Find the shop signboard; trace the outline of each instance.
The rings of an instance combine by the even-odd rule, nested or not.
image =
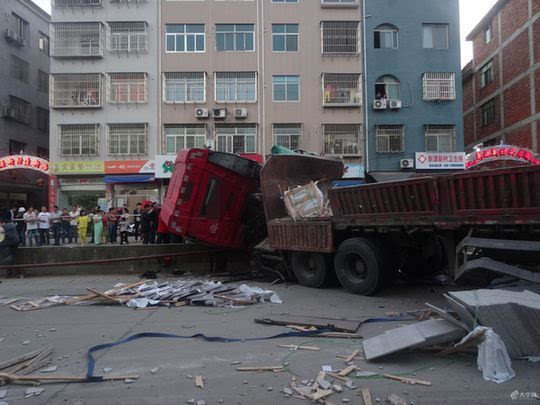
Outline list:
[[[176,155],[156,155],[155,160],[155,178],[171,178],[174,170],[174,164],[176,159]]]
[[[464,170],[466,163],[466,156],[464,152],[452,152],[448,153],[436,152],[420,152],[416,154],[415,168],[418,170]]]
[[[51,172],[57,175],[86,174],[105,174],[105,161],[63,161],[61,162],[57,162],[51,163]]]
[[[105,174],[154,174],[155,168],[155,164],[154,160],[126,160],[124,161],[105,161]]]
[[[499,145],[497,146],[492,146],[479,149],[467,155],[466,162],[467,169],[474,167],[481,164],[496,161],[509,160],[531,165],[540,165],[540,156],[528,149],[510,145]]]
[[[11,155],[0,158],[0,171],[3,171],[13,169],[26,169],[35,170],[43,173],[48,175],[50,171],[50,163],[46,160],[38,157],[26,155]]]

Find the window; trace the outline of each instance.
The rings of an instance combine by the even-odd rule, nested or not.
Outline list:
[[[53,40],[53,57],[98,57],[103,55],[102,37],[103,27],[101,23],[88,22],[90,23],[56,23],[52,24]]]
[[[400,100],[400,83],[398,79],[393,76],[389,75],[385,75],[378,78],[375,84],[375,95],[376,99],[381,99]]]
[[[299,149],[300,145],[300,138],[302,131],[302,124],[273,124],[272,129],[274,144],[293,150]]]
[[[11,78],[18,80],[24,83],[29,83],[29,64],[25,61],[21,59],[14,55],[11,55],[11,59],[10,72]]]
[[[323,54],[355,54],[359,52],[359,22],[343,21],[323,21],[321,25],[322,33],[322,50]]]
[[[98,154],[97,145],[98,147],[99,125],[97,124],[72,124],[68,125],[59,125],[60,149],[60,154],[63,156],[90,156]]]
[[[252,153],[257,153],[257,129],[256,125],[243,125],[239,126],[229,125],[216,125],[215,130],[218,151],[237,154]]]
[[[110,34],[109,45],[109,50],[115,52],[147,52],[147,23],[143,22],[109,22],[109,29]]]
[[[18,46],[27,46],[29,39],[29,23],[25,20],[13,12],[10,17],[9,15],[8,28],[6,34],[7,40],[14,43]]]
[[[54,7],[76,7],[95,6],[99,6],[102,4],[102,0],[53,0],[53,3]]]
[[[94,108],[102,106],[102,75],[98,73],[90,73],[86,74],[52,74],[51,106],[54,108]]]
[[[361,126],[358,124],[323,124],[324,148],[324,153],[328,155],[355,155],[359,154],[360,140],[360,132]]]
[[[206,140],[206,126],[203,124],[189,124],[185,125],[165,125],[166,154],[176,154],[183,149],[200,148],[204,148]]]
[[[389,24],[384,24],[375,28],[374,35],[374,48],[379,49],[399,49],[399,33],[398,29],[394,26]]]
[[[321,0],[321,5],[329,7],[334,6],[357,7],[359,3],[359,0]]]
[[[21,142],[13,140],[9,140],[9,153],[12,154],[23,154],[26,147],[26,143]]]
[[[257,91],[256,78],[256,72],[216,72],[215,76],[216,84],[215,102],[231,102],[233,103],[255,102],[257,98],[256,95]]]
[[[404,125],[377,125],[376,129],[377,151],[379,153],[399,153],[404,151]]]
[[[360,74],[335,74],[325,73],[322,78],[324,94],[323,92],[323,106],[341,106],[345,107],[356,106],[361,106],[361,93]]]
[[[202,103],[206,102],[206,74],[203,72],[166,72],[164,75],[164,82],[163,97],[165,102],[174,103]]]
[[[482,67],[480,71],[480,80],[481,88],[482,88],[493,82],[494,78],[494,67],[493,60],[491,60]]]
[[[108,101],[111,103],[147,103],[147,73],[111,73],[107,76],[109,77]]]
[[[423,24],[423,47],[433,49],[449,49],[449,33],[448,24]]]
[[[38,70],[38,91],[48,94],[49,92],[49,77],[48,73],[44,72],[45,71]]]
[[[38,107],[36,109],[36,114],[37,128],[41,131],[47,133],[49,133],[49,110]]]
[[[21,123],[29,125],[30,123],[31,107],[30,103],[24,100],[14,96],[9,96],[9,108],[11,111],[10,118],[11,118]]]
[[[492,30],[491,23],[490,21],[490,25],[487,26],[484,32],[484,35],[485,43],[488,44],[492,41]]]
[[[50,39],[47,35],[40,31],[39,34],[38,46],[41,51],[46,55],[49,56],[50,54]]]
[[[205,52],[205,39],[204,24],[166,24],[166,52]]]
[[[299,76],[288,75],[290,76],[273,76],[273,101],[280,102],[295,102],[300,100],[300,87],[299,83],[300,79]]]
[[[456,98],[455,83],[455,73],[424,73],[423,80],[423,98],[425,101],[442,100],[453,100]]]
[[[37,156],[48,160],[49,158],[49,149],[37,146]]]
[[[108,124],[108,155],[145,155],[147,152],[147,124]]]
[[[298,42],[299,24],[272,24],[272,50],[275,52],[294,52],[298,51]]]
[[[217,51],[254,51],[254,24],[216,24],[216,47]]]
[[[495,99],[491,99],[491,100],[487,102],[481,106],[482,126],[486,126],[494,122],[495,122],[496,116],[496,106]]]
[[[425,148],[426,152],[454,152],[456,149],[456,130],[454,125],[428,125],[425,129]]]

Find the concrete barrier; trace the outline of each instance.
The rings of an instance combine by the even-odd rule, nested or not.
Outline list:
[[[86,264],[37,268],[25,267],[25,271],[29,275],[69,274],[73,273],[80,274],[121,273],[141,273],[147,271],[157,271],[165,268],[173,270],[182,270],[200,274],[211,273],[216,267],[215,262],[221,262],[225,259],[236,262],[242,260],[241,255],[235,252],[220,251],[208,246],[197,244],[168,244],[164,245],[122,245],[60,246],[51,246],[17,249],[16,260],[17,265],[49,263],[82,262],[96,260],[114,259],[151,256],[165,254],[185,253],[190,255],[171,257],[166,267],[161,259],[144,259],[133,261],[118,262],[102,264]],[[201,252],[191,256],[190,252]]]

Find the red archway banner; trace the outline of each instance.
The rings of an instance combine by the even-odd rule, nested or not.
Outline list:
[[[50,174],[50,165],[48,161],[39,157],[32,156],[26,155],[11,155],[11,156],[0,157],[0,172],[2,171],[14,169],[26,169],[35,170],[48,175]]]
[[[532,151],[528,149],[510,145],[499,145],[497,146],[485,147],[468,154],[466,160],[466,168],[469,169],[484,163],[507,160],[519,162],[531,165],[540,165],[540,157]]]

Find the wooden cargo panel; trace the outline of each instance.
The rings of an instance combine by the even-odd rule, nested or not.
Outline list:
[[[268,232],[268,239],[272,248],[280,250],[291,251],[325,252],[329,253],[334,251],[332,224],[332,220],[319,220],[299,221],[295,222],[290,219],[280,219],[267,222]]]

